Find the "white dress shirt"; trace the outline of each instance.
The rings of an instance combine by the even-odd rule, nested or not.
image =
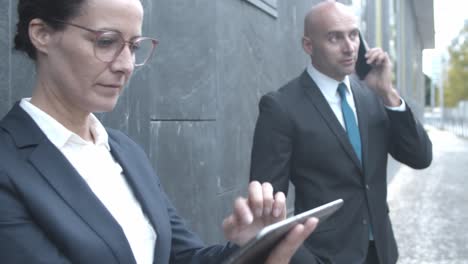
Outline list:
[[[74,167],[122,228],[136,260],[138,264],[149,264],[153,262],[156,239],[156,234],[148,219],[143,212],[141,206],[125,178],[122,168],[111,155],[108,140],[108,135],[104,127],[94,115],[90,113],[90,127],[95,143],[87,141],[69,130],[49,115],[29,102],[29,97],[21,100],[20,105],[31,117],[47,137],[62,153]]]
[[[356,120],[357,125],[359,121],[356,113],[356,109],[352,91],[350,88],[350,83],[348,75],[345,77],[343,81],[339,82],[327,76],[320,72],[311,64],[307,67],[307,72],[317,85],[327,101],[341,125],[346,131],[346,128],[342,113],[341,104],[341,99],[339,94],[337,90],[339,83],[343,82],[347,86],[346,93],[346,97],[347,101],[353,112]]]
[[[310,63],[307,68],[307,72],[317,85],[319,89],[322,93],[330,106],[341,125],[346,130],[341,107],[341,99],[339,94],[337,90],[339,83],[343,82],[347,86],[346,93],[346,99],[354,114],[356,119],[356,125],[359,121],[357,115],[356,108],[352,91],[350,88],[350,81],[348,75],[340,82],[337,81],[320,72]],[[405,111],[406,109],[405,101],[401,98],[401,105],[396,107],[392,107],[384,106],[388,109],[394,111]]]

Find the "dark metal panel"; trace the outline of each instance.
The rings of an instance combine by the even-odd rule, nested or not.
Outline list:
[[[10,25],[10,5],[9,0],[0,0],[0,6],[2,7],[0,10],[0,75],[0,116],[3,116],[8,110],[10,106],[11,102],[10,89],[9,90],[10,82],[9,78],[10,72],[10,55],[11,57],[10,48],[10,31],[9,33]]]
[[[11,99],[10,103],[13,103],[22,98],[27,97],[31,97],[36,75],[34,65],[32,61],[25,53],[16,51],[16,50],[9,49],[9,52],[11,52],[10,65],[10,91]],[[17,15],[17,1],[11,1],[10,20],[10,35],[9,40],[11,47],[13,47],[14,37],[16,31]]]
[[[181,120],[185,119],[196,120],[216,119],[216,88],[215,75],[216,71],[215,56],[215,47],[216,3],[210,0],[187,1],[183,0],[160,1],[152,8],[148,33],[153,33],[159,38],[160,42],[155,59],[151,65],[152,71],[149,81],[152,87],[150,111],[152,120]]]
[[[302,14],[306,8],[302,5],[291,3],[279,5],[279,10],[283,12],[279,19],[272,19],[271,17],[259,14],[257,10],[251,6],[244,4],[240,5],[243,1],[224,1],[218,3],[217,8],[217,70],[219,109],[218,107],[219,139],[219,147],[222,151],[221,167],[228,174],[221,179],[221,187],[225,190],[231,190],[237,188],[245,189],[248,182],[251,143],[254,127],[258,113],[257,105],[260,96],[269,91],[275,90],[291,79],[299,75],[306,65],[308,60],[300,45],[300,41],[302,34]]]
[[[226,175],[218,174],[218,158],[219,150],[217,146],[216,127],[216,122],[189,122],[185,121],[169,122],[151,122],[150,157],[161,180],[163,186],[181,215],[186,219],[188,224],[207,241],[219,240],[222,218],[213,209],[232,206],[232,200],[230,204],[220,204],[220,198],[224,194],[219,192],[219,181]]]

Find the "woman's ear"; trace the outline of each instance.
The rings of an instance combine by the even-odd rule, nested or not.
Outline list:
[[[30,20],[29,26],[29,30],[28,31],[30,40],[32,44],[36,49],[38,53],[43,53],[47,54],[48,52],[49,45],[51,41],[51,35],[53,32],[52,28],[46,23],[41,19],[37,18]]]

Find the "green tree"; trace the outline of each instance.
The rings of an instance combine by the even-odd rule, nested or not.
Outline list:
[[[460,32],[458,36],[453,40],[451,45],[448,49],[449,53],[449,67],[447,73],[447,78],[444,83],[445,88],[444,93],[444,102],[447,107],[451,107],[456,106],[457,103],[462,100],[468,100],[468,22],[466,22],[464,28]]]

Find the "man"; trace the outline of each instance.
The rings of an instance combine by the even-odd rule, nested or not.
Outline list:
[[[387,264],[397,262],[398,253],[388,213],[386,171],[388,154],[408,166],[419,169],[429,166],[432,160],[432,145],[426,133],[392,84],[392,65],[388,55],[379,48],[370,49],[366,54],[367,63],[374,66],[362,83],[353,77],[359,44],[359,31],[356,18],[350,8],[334,1],[326,1],[316,5],[307,13],[304,26],[303,49],[311,57],[311,63],[301,75],[278,90],[264,95],[259,102],[259,115],[255,129],[251,165],[251,180],[270,181],[276,190],[287,193],[289,181],[295,185],[295,214],[338,198],[344,198],[344,205],[338,212],[319,226],[296,255],[294,260],[303,263],[336,263],[340,264],[373,263]]]

